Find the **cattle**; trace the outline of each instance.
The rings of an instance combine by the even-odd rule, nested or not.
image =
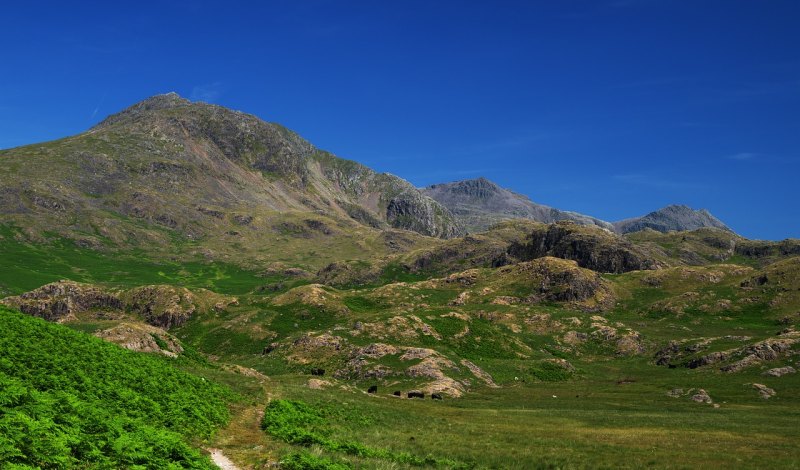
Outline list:
[[[368,393],[372,394],[377,393],[378,388],[377,385],[372,385],[374,386],[370,386],[368,390]]]
[[[424,399],[425,395],[423,392],[417,391],[410,391],[407,393],[407,397],[411,399],[412,398],[419,398]]]
[[[311,369],[311,375],[318,376],[324,376],[325,374],[325,369],[317,368],[313,369]]]
[[[437,393],[432,393],[431,395],[431,399],[436,400],[442,400],[442,395]]]

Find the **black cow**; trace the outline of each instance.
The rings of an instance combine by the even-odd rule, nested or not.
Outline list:
[[[437,393],[433,393],[432,395],[431,393],[431,399],[436,400],[442,400],[442,395]]]
[[[324,376],[325,374],[325,369],[317,368],[311,370],[311,375],[318,376]]]
[[[407,397],[411,399],[412,398],[419,398],[424,399],[425,395],[423,392],[415,391],[411,391],[407,393]]]
[[[402,396],[402,392],[398,390],[399,391],[395,391],[394,390],[393,395],[397,397],[401,397]]]
[[[377,385],[374,385],[370,387],[369,386],[368,393],[372,394],[377,393],[378,388]]]

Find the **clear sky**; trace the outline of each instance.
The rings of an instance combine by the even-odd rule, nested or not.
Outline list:
[[[81,133],[104,117],[153,94],[175,91],[186,97],[232,107],[290,127],[321,148],[405,178],[419,186],[481,176],[531,197],[534,201],[611,220],[640,215],[674,202],[708,209],[745,237],[772,239],[800,236],[800,0],[754,0],[444,1],[364,2],[294,0],[267,2],[226,0],[217,2],[142,1],[130,2],[5,2],[0,30],[0,149]]]

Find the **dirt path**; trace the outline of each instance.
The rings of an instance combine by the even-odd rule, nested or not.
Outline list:
[[[223,454],[221,450],[217,449],[209,449],[211,458],[216,465],[222,470],[241,470],[234,463]]]

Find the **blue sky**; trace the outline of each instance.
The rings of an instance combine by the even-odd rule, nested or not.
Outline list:
[[[0,149],[81,133],[107,115],[154,94],[175,91],[184,96],[246,111],[292,128],[319,147],[403,177],[418,185],[485,176],[538,202],[611,220],[640,215],[673,202],[708,209],[745,237],[772,239],[800,236],[800,207],[797,186],[800,164],[800,1],[609,0],[601,1],[446,2],[240,1],[206,2],[21,2],[4,5],[0,33]]]

